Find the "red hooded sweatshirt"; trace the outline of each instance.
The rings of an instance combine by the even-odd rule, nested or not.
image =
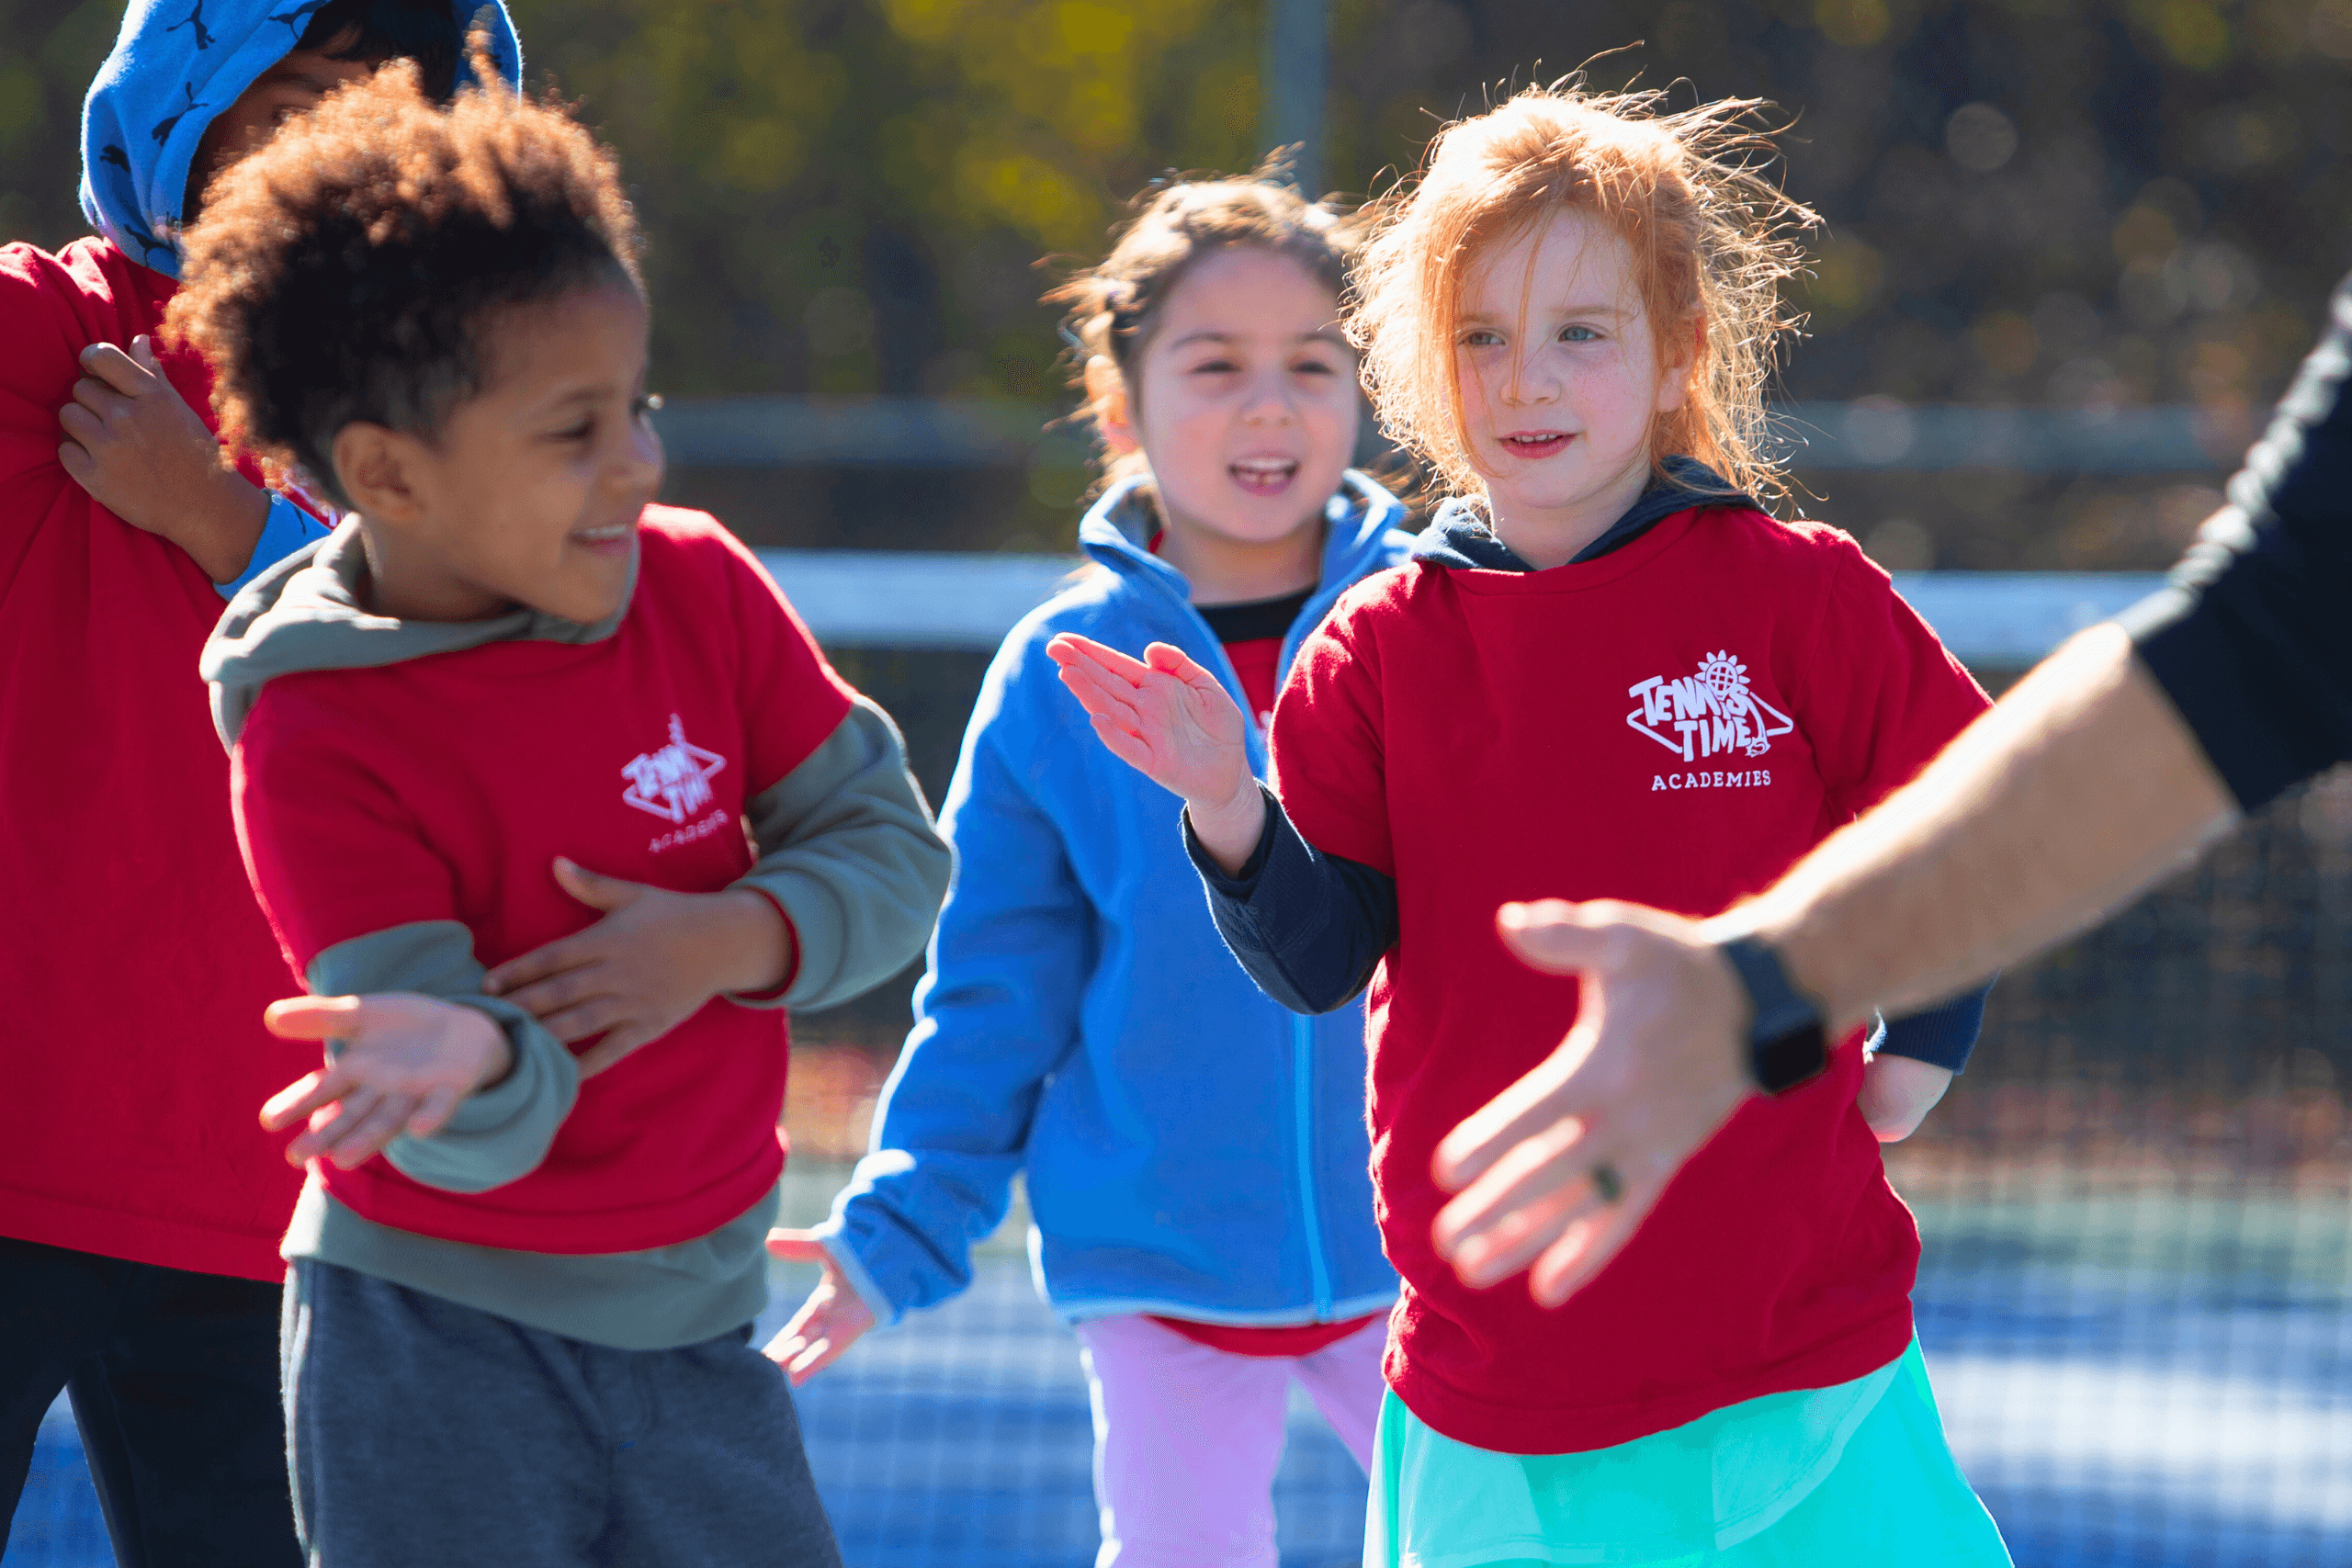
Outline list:
[[[175,285],[101,240],[83,239],[55,256],[22,243],[0,248],[0,991],[8,1013],[0,1035],[0,1235],[194,1270],[274,1280],[284,1273],[277,1247],[301,1180],[255,1120],[263,1100],[317,1063],[314,1046],[274,1040],[259,1022],[266,1003],[293,989],[243,874],[229,811],[227,761],[212,728],[197,657],[224,605],[211,580],[177,546],[130,526],[94,501],[61,467],[59,411],[71,400],[85,346],[156,333]],[[209,377],[198,357],[183,351],[161,355],[171,384],[209,421]]]

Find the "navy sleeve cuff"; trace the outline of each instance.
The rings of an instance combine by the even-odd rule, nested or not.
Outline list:
[[[1266,818],[1259,840],[1238,871],[1228,876],[1196,838],[1187,809],[1181,814],[1182,839],[1186,852],[1211,892],[1245,902],[1254,894],[1270,859],[1280,828],[1288,826],[1287,818],[1276,797],[1262,784],[1258,786],[1267,804]]]
[[[1936,1066],[1956,1074],[1962,1072],[1981,1033],[1986,1000],[1991,987],[1981,989],[1925,1011],[1886,1021],[1875,1047],[1879,1053],[1905,1056]]]
[[[1263,991],[1294,1012],[1317,1013],[1335,1010],[1360,994],[1397,936],[1396,882],[1380,871],[1306,845],[1274,795],[1261,785],[1268,817],[1260,841],[1237,874],[1225,874],[1202,847],[1186,816],[1182,824],[1186,852],[1203,878],[1213,917],[1228,947]]]

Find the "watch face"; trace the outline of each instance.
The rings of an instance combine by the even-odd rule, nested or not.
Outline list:
[[[1751,1050],[1752,1069],[1759,1087],[1768,1094],[1779,1094],[1817,1077],[1827,1066],[1827,1042],[1817,1021],[1772,1040],[1756,1043]]]
[[[1751,1075],[1760,1089],[1775,1095],[1817,1077],[1827,1066],[1827,1043],[1817,1009],[1791,985],[1781,963],[1770,948],[1752,938],[1733,938],[1719,946],[1739,977],[1753,1008],[1748,1034]]]

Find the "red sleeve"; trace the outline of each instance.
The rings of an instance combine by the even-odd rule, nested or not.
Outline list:
[[[1381,601],[1343,602],[1302,646],[1277,704],[1270,738],[1272,785],[1301,837],[1318,850],[1361,863],[1393,876],[1395,861],[1386,801],[1384,732],[1377,644],[1366,623]]]
[[[855,692],[832,668],[794,608],[748,548],[715,523],[711,526],[725,552],[726,594],[732,609],[741,651],[739,696],[747,740],[747,779],[754,795],[783,780],[832,734],[849,712]]]
[[[1841,822],[1865,812],[1919,772],[1991,704],[1984,692],[1911,607],[1894,592],[1890,577],[1850,543],[1839,540],[1843,558],[1832,576],[1805,675],[1800,721],[1811,741],[1835,820]]]
[[[57,452],[64,438],[57,418],[79,374],[76,355],[88,340],[65,291],[72,283],[55,259],[28,245],[0,246],[0,342],[7,345],[0,355],[0,581],[6,581],[32,532],[67,489],[80,494],[58,460]]]
[[[364,764],[359,750],[345,742],[351,721],[280,682],[264,690],[232,751],[232,799],[239,841],[252,886],[299,979],[318,953],[345,941],[415,921],[457,919],[454,874],[384,779]]]

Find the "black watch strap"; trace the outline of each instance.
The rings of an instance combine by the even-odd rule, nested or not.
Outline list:
[[[1747,1036],[1749,1071],[1755,1082],[1766,1094],[1780,1094],[1817,1077],[1827,1066],[1827,1043],[1820,1010],[1793,988],[1775,952],[1754,938],[1740,937],[1717,944],[1738,976],[1754,1010]]]

